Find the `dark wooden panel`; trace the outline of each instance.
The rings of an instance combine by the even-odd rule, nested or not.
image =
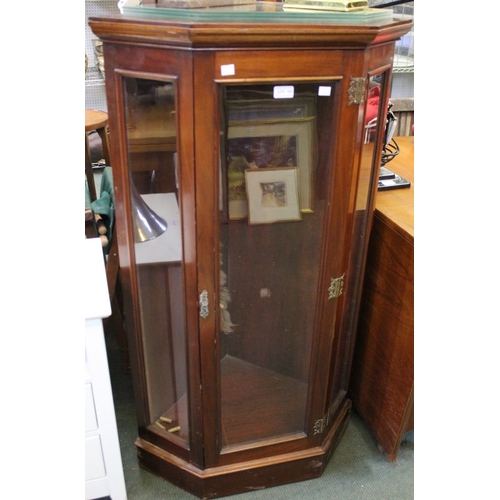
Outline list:
[[[228,335],[228,353],[267,368],[306,381],[309,370],[310,350],[315,317],[316,296],[319,274],[319,250],[321,246],[321,231],[322,211],[318,203],[314,214],[304,214],[302,221],[269,225],[249,226],[246,221],[228,223],[228,287],[232,297],[229,307],[232,321],[236,324],[234,332]],[[269,290],[270,297],[261,297],[261,289]]]

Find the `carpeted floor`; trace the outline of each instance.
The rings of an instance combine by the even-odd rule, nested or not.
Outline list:
[[[413,431],[406,434],[396,463],[389,463],[378,450],[376,441],[357,413],[353,411],[348,427],[339,445],[333,455],[323,475],[316,479],[228,497],[243,500],[288,500],[293,499],[328,500],[409,500],[414,498],[414,446]],[[167,481],[139,468],[134,443],[137,434],[133,400],[131,376],[125,373],[122,356],[108,327],[106,337],[111,377],[128,500],[195,500],[196,497],[173,485]]]

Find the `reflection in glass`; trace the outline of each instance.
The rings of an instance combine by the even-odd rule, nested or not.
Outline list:
[[[165,232],[168,226],[164,219],[163,219],[154,212],[139,194],[133,182],[130,186],[132,201],[132,209],[134,236],[134,241],[137,243],[151,240]]]
[[[187,399],[186,342],[184,309],[181,220],[178,201],[176,106],[176,91],[174,82],[158,81],[128,77],[124,79],[127,147],[135,237],[134,249],[141,318],[142,346],[145,360],[149,418],[149,424],[157,433],[187,448],[189,436]]]

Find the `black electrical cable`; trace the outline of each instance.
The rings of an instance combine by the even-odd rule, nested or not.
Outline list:
[[[394,1],[390,1],[379,4],[373,5],[368,5],[372,8],[385,8],[399,5],[407,3],[413,3],[413,1],[397,0],[392,0]]]

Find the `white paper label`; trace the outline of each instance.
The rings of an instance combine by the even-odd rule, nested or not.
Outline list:
[[[331,86],[319,86],[318,93],[319,96],[330,96],[331,94]]]
[[[294,96],[294,87],[292,86],[275,86],[273,89],[273,96],[275,99],[288,98],[293,98]]]
[[[228,76],[235,75],[235,65],[233,64],[228,64],[224,65],[221,65],[220,69],[221,71],[221,75],[224,76]]]

